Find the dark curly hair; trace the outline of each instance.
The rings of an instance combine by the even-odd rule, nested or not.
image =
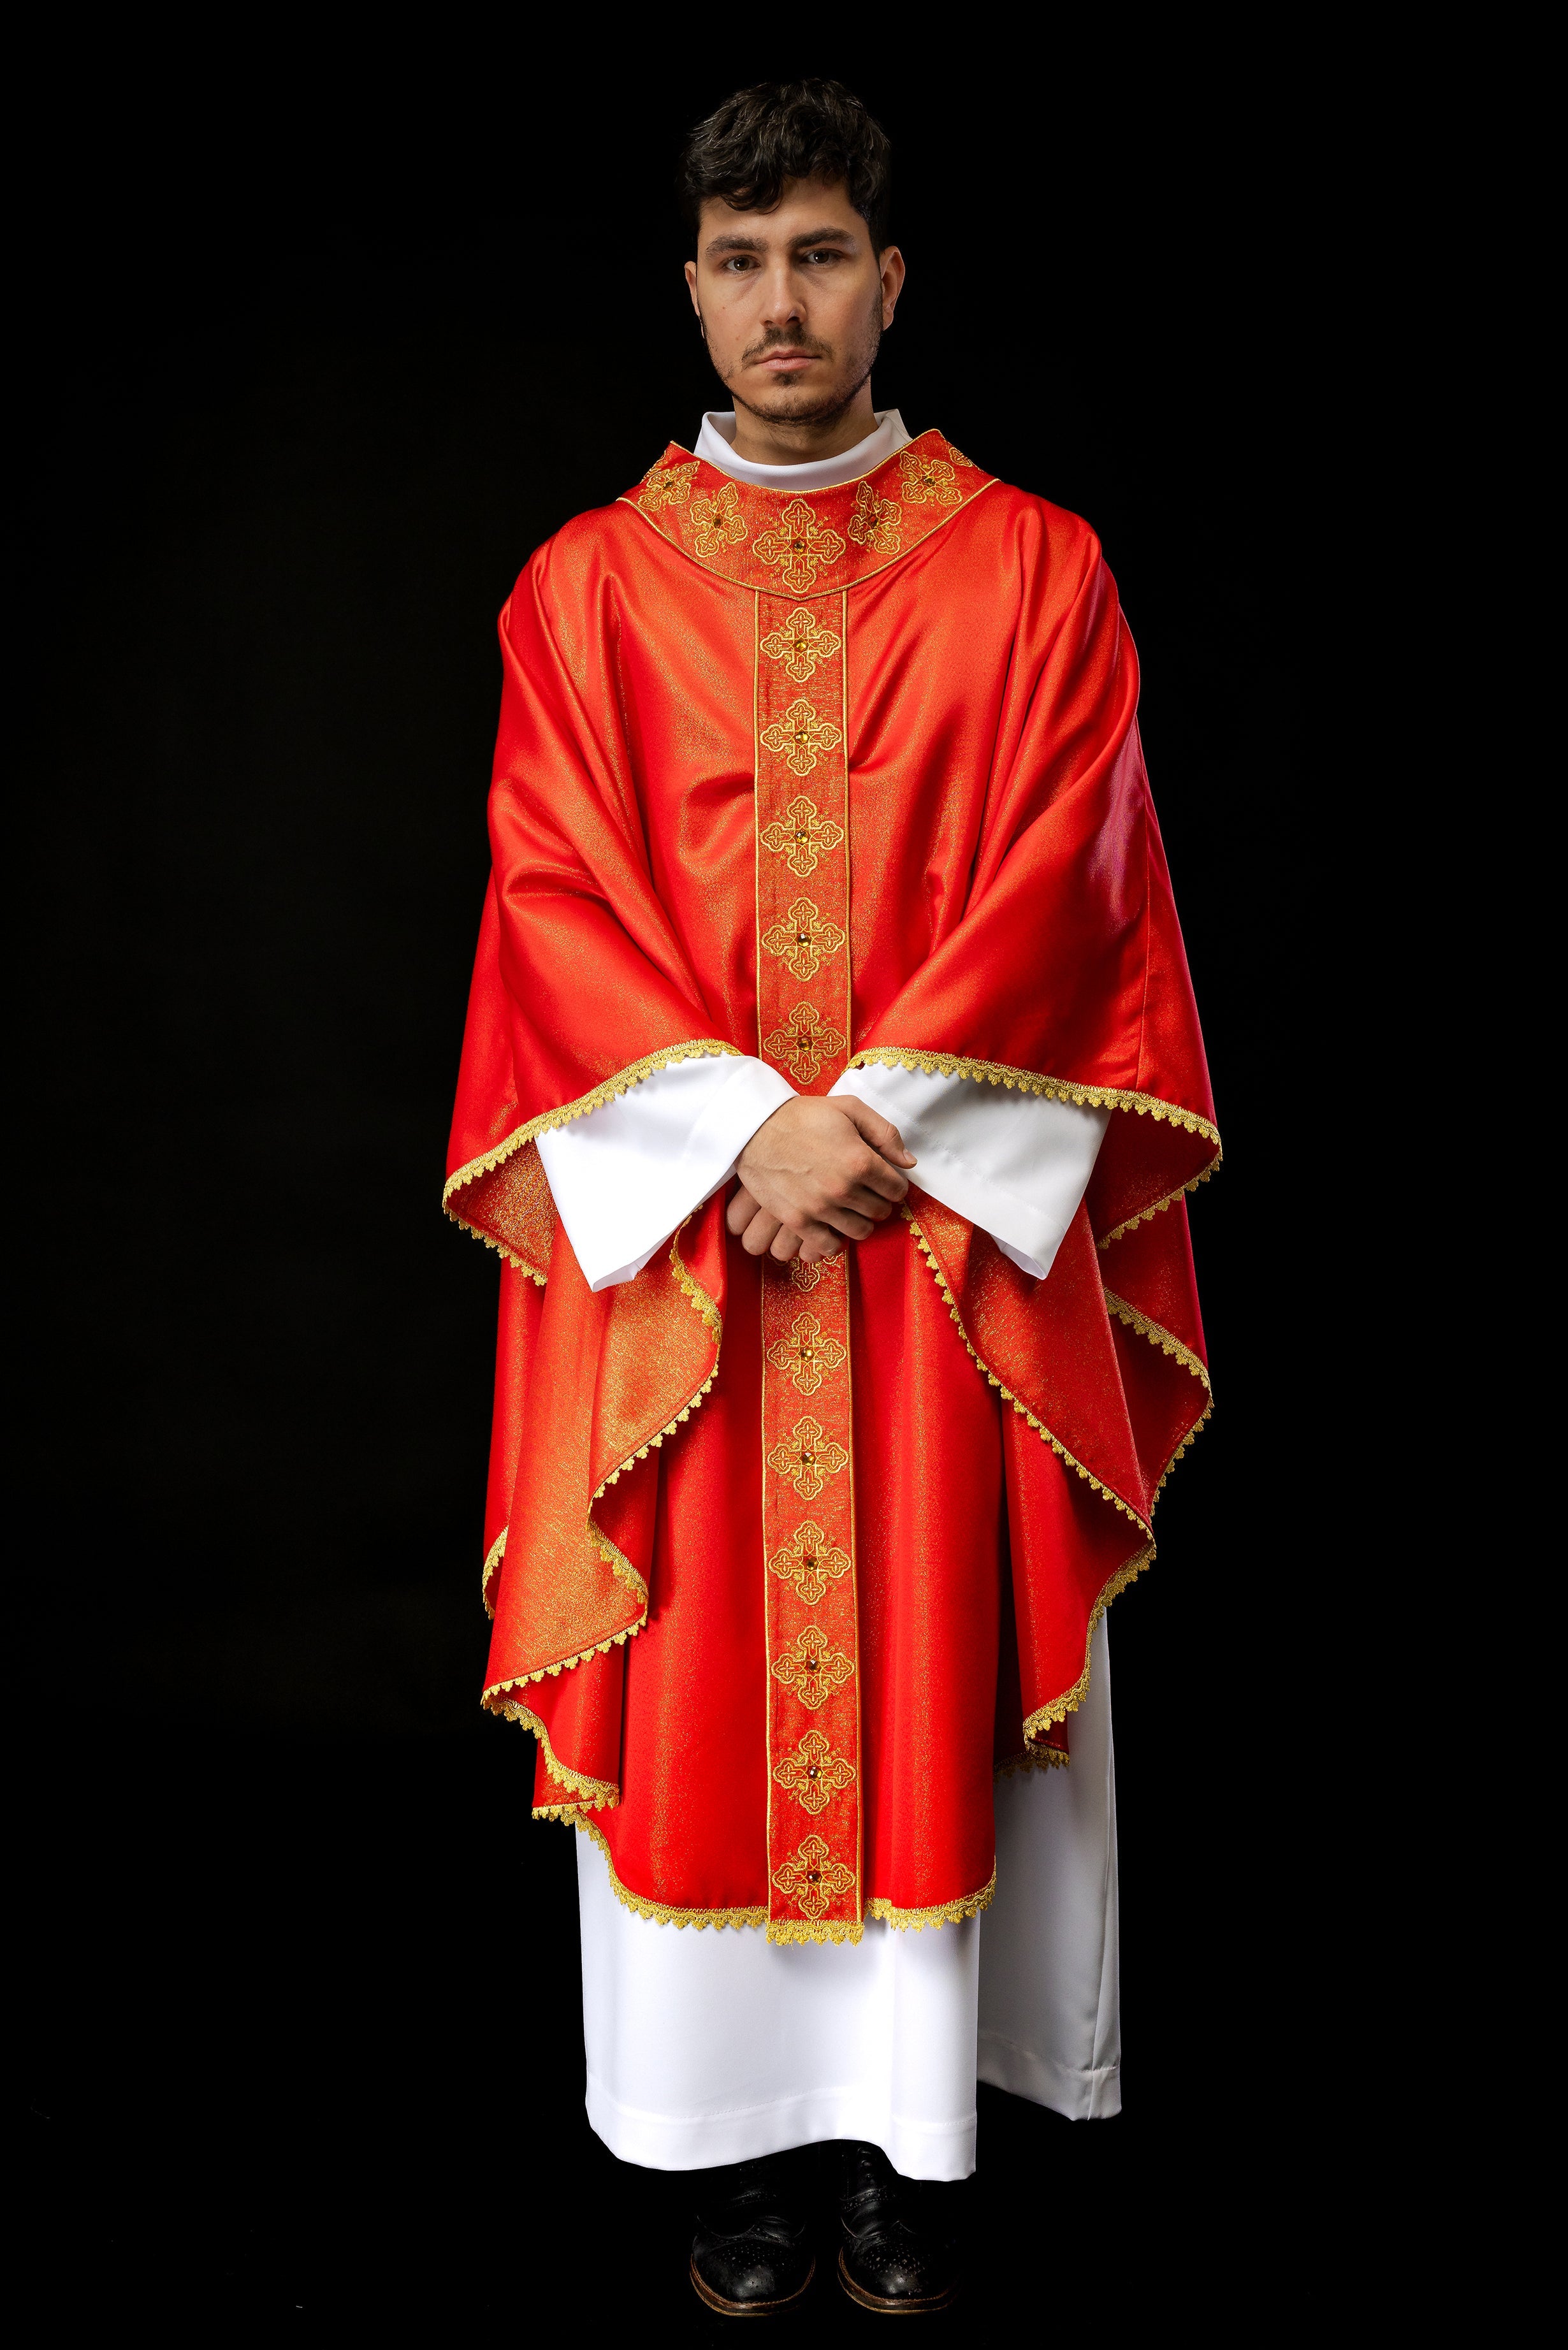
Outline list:
[[[813,78],[791,82],[760,84],[730,97],[691,132],[681,153],[678,182],[683,213],[695,233],[704,201],[719,196],[739,210],[768,212],[780,203],[785,182],[802,178],[845,183],[850,204],[866,221],[874,250],[879,253],[888,245],[891,143],[859,99],[836,80]]]

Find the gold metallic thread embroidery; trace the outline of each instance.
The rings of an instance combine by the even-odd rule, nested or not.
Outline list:
[[[823,920],[815,902],[801,896],[787,910],[785,916],[761,934],[763,949],[780,958],[794,978],[805,983],[814,977],[824,960],[836,953],[845,942],[846,933],[840,925]]]
[[[825,1596],[830,1585],[849,1571],[852,1563],[846,1552],[831,1542],[821,1526],[811,1521],[803,1521],[796,1529],[787,1547],[778,1549],[769,1561],[771,1573],[794,1585],[798,1596],[806,1607],[815,1607]]]
[[[807,1835],[788,1860],[773,1872],[772,1882],[814,1923],[821,1920],[835,1900],[844,1898],[855,1887],[857,1873],[834,1857],[831,1848],[819,1835]]]
[[[775,1028],[763,1041],[763,1050],[769,1057],[784,1065],[794,1084],[801,1089],[813,1084],[824,1061],[842,1055],[846,1040],[837,1029],[824,1021],[815,1005],[805,1001],[794,1005],[788,1016],[791,1026]]]
[[[804,777],[815,771],[822,753],[835,749],[843,739],[841,730],[817,714],[809,700],[802,696],[790,704],[781,719],[763,730],[760,739],[766,748],[783,758],[797,776]]]
[[[909,449],[899,452],[902,498],[910,504],[958,505],[963,494],[955,484],[952,465],[940,459],[921,456]]]
[[[790,1435],[774,1445],[766,1455],[767,1464],[776,1474],[791,1482],[802,1501],[812,1502],[824,1491],[826,1477],[837,1474],[849,1463],[849,1452],[835,1440],[826,1437],[820,1422],[808,1415],[797,1420]]]
[[[711,496],[693,497],[689,510],[693,532],[693,552],[700,556],[711,556],[729,545],[740,544],[745,537],[747,525],[739,510],[739,496],[734,482],[726,482]]]
[[[659,463],[649,469],[643,478],[643,487],[639,494],[639,502],[646,512],[654,513],[668,508],[685,506],[691,496],[693,480],[699,470],[699,462],[694,460],[690,463],[668,467]]]
[[[784,820],[774,820],[759,832],[760,844],[773,854],[784,856],[791,871],[803,879],[815,872],[821,858],[836,848],[844,837],[842,827],[833,820],[821,817],[815,803],[805,795],[798,795],[787,805]]]
[[[798,684],[810,681],[821,661],[831,659],[841,649],[841,639],[830,629],[818,624],[809,608],[802,605],[790,613],[780,626],[761,639],[761,650],[767,659],[781,662],[786,674]]]
[[[781,517],[753,542],[752,552],[762,563],[779,568],[782,585],[792,593],[801,594],[815,587],[819,571],[836,563],[845,551],[845,541],[833,528],[820,522],[812,507],[798,497],[786,505]]]
[[[794,1796],[810,1816],[816,1817],[828,1804],[836,1794],[854,1783],[857,1774],[853,1765],[834,1752],[827,1739],[815,1729],[805,1735],[793,1753],[782,1756],[771,1773],[775,1783]]]
[[[870,478],[858,484],[854,509],[846,527],[849,537],[856,544],[879,553],[890,554],[898,548],[903,511],[897,501],[881,498]]]
[[[787,1371],[796,1390],[807,1396],[815,1395],[822,1384],[823,1373],[838,1368],[846,1358],[846,1350],[837,1340],[824,1335],[821,1323],[814,1315],[798,1315],[786,1338],[776,1342],[766,1350],[766,1360],[779,1371]]]

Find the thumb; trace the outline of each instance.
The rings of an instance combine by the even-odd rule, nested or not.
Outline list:
[[[897,1128],[857,1097],[850,1095],[835,1096],[836,1103],[850,1119],[865,1140],[892,1165],[912,1167],[918,1163],[913,1154],[909,1152]]]

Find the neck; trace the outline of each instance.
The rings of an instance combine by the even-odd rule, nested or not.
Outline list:
[[[856,447],[877,429],[869,379],[860,386],[849,406],[829,418],[794,421],[765,419],[736,400],[734,453],[748,463],[786,465],[824,461]]]

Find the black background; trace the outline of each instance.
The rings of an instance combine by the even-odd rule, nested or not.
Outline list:
[[[486,858],[484,802],[498,686],[493,616],[531,549],[573,513],[612,498],[717,403],[678,273],[686,241],[667,192],[680,132],[737,81],[824,61],[729,47],[717,73],[663,53],[560,77],[514,41],[387,95],[259,60],[241,102],[109,108],[27,221],[23,269],[38,396],[23,472],[34,517],[23,600],[31,876],[11,907],[32,1055],[26,1263],[45,1274],[45,1309],[24,1347],[17,1512],[36,1525],[15,1585],[27,1959],[21,2064],[50,2251],[118,2306],[273,2315],[386,2308],[528,2318],[554,2298],[698,2324],[683,2279],[684,2183],[614,2167],[583,2123],[571,1835],[527,1821],[533,1742],[477,1711],[485,1640],[478,1577],[496,1265],[439,1212],[442,1156]],[[1096,2218],[1116,2215],[1119,2292],[1214,2305],[1279,2219],[1269,2183],[1311,2143],[1315,1991],[1302,1951],[1323,1929],[1314,1809],[1315,1630],[1301,1603],[1322,1539],[1282,1478],[1311,1370],[1281,1338],[1279,1226],[1298,1163],[1288,1116],[1294,972],[1323,805],[1308,789],[1313,591],[1299,550],[1324,484],[1316,416],[1333,356],[1315,224],[1323,149],[1216,96],[1112,93],[1107,70],[1033,57],[1015,75],[927,44],[892,62],[867,43],[836,62],[894,135],[908,287],[876,379],[877,400],[1093,522],[1116,576],[1144,664],[1143,726],[1207,1034],[1229,1164],[1192,1208],[1219,1409],[1162,1503],[1160,1563],[1115,1609],[1127,2059],[1123,2118],[1085,2129],[986,2094],[977,2184],[948,2193],[974,2230],[980,2279],[966,2321],[1077,2309]],[[1002,2251],[1049,2238],[1050,2277],[1001,2278]]]

